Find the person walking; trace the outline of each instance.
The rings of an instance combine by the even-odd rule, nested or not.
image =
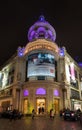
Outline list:
[[[52,108],[51,114],[51,118],[54,119],[54,110]]]
[[[51,115],[52,109],[50,109],[50,117],[51,119]]]
[[[35,115],[35,110],[33,108],[32,113],[32,119],[34,119]]]
[[[50,111],[50,118],[53,119],[54,119],[54,110],[52,108]]]

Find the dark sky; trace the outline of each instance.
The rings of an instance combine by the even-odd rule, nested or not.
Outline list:
[[[37,0],[39,1],[33,0],[15,0],[17,1],[8,0],[0,2],[0,65],[1,65],[13,55],[17,50],[18,46],[24,46],[26,45],[28,41],[27,36],[28,29],[37,21],[40,15],[44,15],[45,18],[55,29],[57,37],[56,38],[56,42],[61,48],[61,46],[65,46],[69,54],[75,59],[77,59],[77,61],[82,61],[82,5],[81,0],[75,1],[77,0],[49,0]]]

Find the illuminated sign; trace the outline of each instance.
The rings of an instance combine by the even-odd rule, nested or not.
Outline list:
[[[69,65],[67,64],[65,64],[66,74],[66,78],[67,82],[71,83],[70,82],[70,78]]]
[[[74,63],[71,63],[70,66],[70,70],[71,78],[74,82],[75,80],[75,74],[74,67]]]
[[[34,76],[50,76],[55,77],[55,60],[54,56],[48,53],[44,53],[40,52],[38,53],[32,54],[28,56],[28,72],[27,70],[28,74],[27,72],[27,77]]]

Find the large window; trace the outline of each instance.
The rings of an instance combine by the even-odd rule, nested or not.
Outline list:
[[[14,67],[10,67],[12,68],[7,68],[0,72],[0,88],[4,88],[9,85],[13,83],[14,81],[14,74],[15,70]]]
[[[76,90],[71,89],[71,98],[74,99],[80,99],[80,96],[79,91],[74,91]]]
[[[55,77],[55,60],[54,55],[47,53],[40,52],[38,53],[32,54],[28,56],[28,60],[27,73],[27,78],[33,76],[48,76]]]

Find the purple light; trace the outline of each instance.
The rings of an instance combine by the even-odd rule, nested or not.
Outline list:
[[[45,18],[42,14],[39,18],[39,21],[45,21]]]
[[[26,48],[22,47],[18,47],[18,56],[21,57],[24,55],[24,49]]]
[[[64,56],[64,49],[62,48],[60,48],[60,56]]]
[[[45,32],[45,28],[44,27],[40,27],[37,29],[37,33],[44,32]]]
[[[78,64],[81,68],[82,66],[82,62],[79,62]]]
[[[29,94],[28,90],[24,90],[24,96],[28,96]]]
[[[38,88],[36,92],[37,95],[45,95],[46,94],[46,90],[43,88]]]
[[[32,31],[30,35],[33,37],[35,35],[35,31]]]
[[[58,90],[54,90],[54,94],[55,96],[59,96],[59,91]]]
[[[45,22],[44,16],[41,16],[39,20],[40,21],[38,21],[33,25],[31,26],[28,32],[28,40],[31,41],[41,38],[47,39],[53,41],[54,42],[56,38],[56,33],[53,27],[46,21]],[[38,33],[38,34],[37,35],[37,33]]]
[[[53,31],[48,30],[48,33],[51,37],[53,35],[52,32]]]

